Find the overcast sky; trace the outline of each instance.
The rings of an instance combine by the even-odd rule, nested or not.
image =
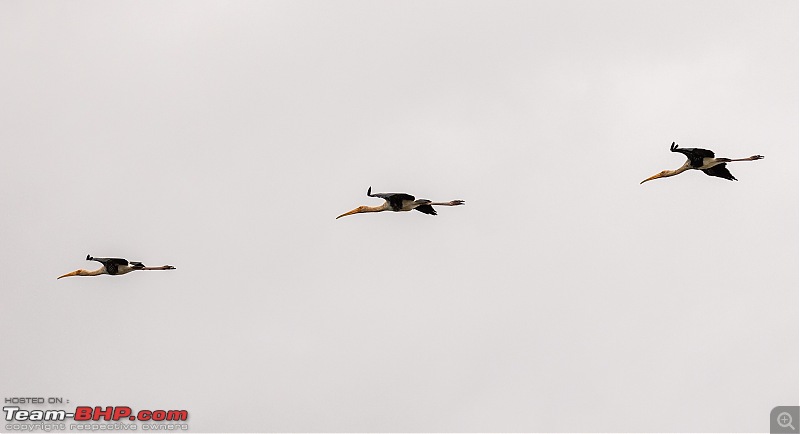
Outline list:
[[[0,2],[0,262],[0,326],[3,332],[1,396],[61,396],[76,405],[189,410],[192,431],[605,431],[766,431],[772,407],[798,403],[798,4],[795,0],[747,1],[618,1],[54,2]],[[639,185],[640,180],[686,161],[668,148],[673,141],[735,159],[762,153],[764,160],[729,164],[737,183],[695,171]],[[435,217],[416,212],[336,216],[360,205],[380,205],[364,194],[370,185],[376,192],[402,192],[437,201],[464,199],[465,207],[441,208]],[[94,269],[86,254],[173,265],[177,270],[55,280],[78,268]]]

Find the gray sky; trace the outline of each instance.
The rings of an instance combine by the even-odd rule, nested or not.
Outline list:
[[[3,332],[1,396],[62,396],[75,405],[189,410],[192,431],[766,431],[770,408],[798,401],[798,5],[796,1],[621,1],[425,2],[3,2],[0,6],[0,144],[1,325]],[[761,153],[765,160],[729,164],[737,183],[694,172],[638,185],[652,174],[684,164],[683,156],[668,151],[672,141],[735,159]],[[415,212],[334,217],[357,206],[381,203],[364,195],[368,186],[379,192],[404,192],[432,200],[466,199],[466,207],[441,208],[436,218]],[[76,268],[93,268],[84,255],[124,257],[151,265],[175,264],[177,271],[54,280]]]

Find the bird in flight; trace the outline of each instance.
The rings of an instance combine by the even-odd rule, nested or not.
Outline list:
[[[56,279],[73,276],[95,276],[103,274],[116,275],[120,275],[139,270],[173,270],[175,267],[168,265],[157,267],[147,267],[140,262],[130,261],[120,258],[95,258],[88,254],[85,260],[101,262],[102,266],[100,269],[89,271],[81,269],[60,276]]]
[[[760,155],[756,155],[746,158],[739,159],[719,158],[715,158],[715,153],[707,149],[695,148],[679,148],[677,144],[673,142],[669,151],[683,153],[688,159],[681,167],[675,170],[665,170],[642,181],[640,184],[655,179],[673,176],[690,169],[697,169],[702,171],[708,175],[735,181],[737,180],[729,171],[726,166],[726,163],[738,161],[750,161],[763,159],[764,157]]]
[[[375,207],[361,206],[338,216],[336,219],[353,214],[370,212],[393,211],[397,212],[404,211],[416,210],[429,215],[438,215],[433,206],[455,206],[464,204],[464,200],[454,200],[447,202],[435,202],[425,199],[417,199],[413,196],[405,193],[372,193],[370,186],[367,192],[367,196],[372,197],[376,197],[384,199],[384,204]]]

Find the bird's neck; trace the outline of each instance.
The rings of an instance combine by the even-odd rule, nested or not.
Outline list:
[[[82,276],[95,276],[103,274],[107,274],[107,272],[105,268],[99,268],[101,269],[93,270],[78,270],[78,271],[77,275]]]
[[[687,161],[684,165],[679,168],[675,170],[667,170],[663,176],[666,177],[677,175],[683,172],[692,168],[691,163],[690,161]]]
[[[362,206],[358,208],[358,213],[376,212],[380,212],[385,210],[389,208],[389,204],[390,203],[386,202],[385,203],[379,206],[372,207],[368,206]]]
[[[374,212],[378,212],[383,211],[388,209],[390,205],[388,201],[386,201],[380,206],[374,207],[364,206],[360,206],[337,217],[337,219],[342,217],[351,215],[359,213]]]

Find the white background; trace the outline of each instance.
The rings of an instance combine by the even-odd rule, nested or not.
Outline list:
[[[3,2],[0,6],[0,262],[1,396],[63,396],[74,405],[125,405],[138,409],[187,409],[193,431],[765,431],[771,407],[798,402],[798,6],[796,1],[620,1],[188,2]],[[641,180],[686,161],[668,148],[673,141],[735,159],[761,153],[765,160],[730,164],[736,183],[694,171],[640,185]],[[334,217],[357,206],[382,203],[365,195],[368,186],[379,192],[403,192],[438,201],[464,199],[466,206],[440,209],[437,217],[411,212]],[[54,278],[77,268],[96,269],[85,254],[175,265],[178,270],[138,272],[122,276]]]

